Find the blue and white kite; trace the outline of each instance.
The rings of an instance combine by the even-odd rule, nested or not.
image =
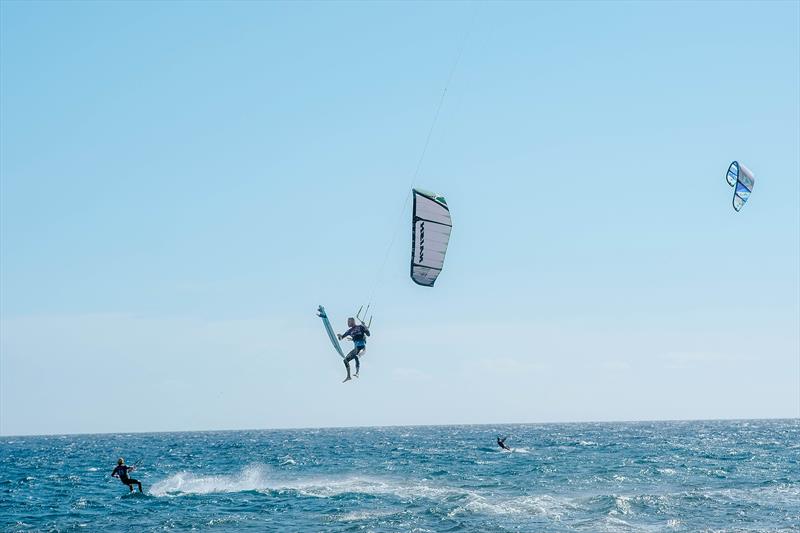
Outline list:
[[[735,187],[733,199],[733,207],[737,212],[740,211],[752,193],[754,182],[754,177],[752,173],[748,168],[734,160],[730,165],[725,178],[730,186]]]

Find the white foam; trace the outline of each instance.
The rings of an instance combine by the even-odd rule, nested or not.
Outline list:
[[[78,508],[85,508],[88,506],[89,502],[84,498],[80,498],[74,502],[73,507]]]
[[[465,505],[464,509],[474,512],[502,515],[516,514],[535,515],[545,517],[553,521],[560,521],[564,515],[576,508],[569,500],[548,495],[537,495],[516,497],[505,500],[497,500],[493,501],[476,494],[472,494],[471,501]]]
[[[470,513],[500,515],[538,516],[553,522],[563,521],[583,512],[587,503],[591,505],[594,499],[558,497],[545,494],[507,497],[497,494],[438,484],[432,481],[424,481],[351,475],[319,476],[314,477],[289,475],[287,469],[270,470],[266,465],[253,464],[234,474],[202,475],[190,472],[179,472],[153,484],[149,493],[157,497],[252,491],[292,491],[303,496],[324,499],[346,494],[387,495],[406,501],[418,499],[445,502],[450,509],[449,516]],[[623,519],[634,515],[634,505],[639,497],[628,495],[611,495],[602,498],[612,503],[604,519],[605,527],[600,529],[615,530],[630,527]],[[359,509],[352,512],[330,515],[329,520],[341,522],[356,522],[393,514],[397,512]],[[797,494],[797,489],[791,487],[782,496],[788,498]],[[656,499],[670,498],[676,495],[656,496]],[[673,522],[669,527],[676,528],[681,523]],[[769,492],[774,498],[776,489],[772,488]]]
[[[369,520],[376,518],[383,518],[397,513],[393,511],[355,511],[346,513],[333,517],[334,520],[342,522],[360,521]]]
[[[436,500],[455,495],[463,495],[467,492],[445,487],[438,487],[427,485],[423,483],[406,483],[389,480],[368,477],[352,476],[339,478],[323,478],[289,481],[280,484],[279,489],[290,490],[296,490],[304,495],[322,498],[326,498],[348,493],[354,493],[374,495],[392,495],[402,498],[424,498]]]
[[[609,511],[609,515],[615,515],[617,514],[626,515],[631,513],[631,497],[622,495],[613,496],[615,508]]]
[[[243,520],[239,515],[234,514],[211,519],[205,524],[212,527],[217,527],[226,525],[231,524],[235,524]]]
[[[398,481],[358,476],[303,478],[277,478],[265,465],[251,465],[232,475],[200,475],[189,472],[180,472],[153,484],[149,492],[152,496],[175,496],[193,494],[228,493],[247,491],[268,491],[293,490],[303,495],[321,498],[327,498],[346,493],[355,493],[375,495],[391,494],[403,498],[418,498],[438,499],[455,495],[464,495],[465,491],[442,487],[429,486],[423,483],[406,483]]]
[[[153,484],[149,493],[157,497],[252,491],[294,491],[303,496],[319,498],[331,498],[343,494],[390,495],[404,500],[423,499],[441,502],[448,501],[457,506],[448,514],[452,516],[462,513],[485,513],[497,515],[537,515],[557,522],[578,508],[568,499],[546,495],[524,496],[502,499],[466,489],[410,480],[386,479],[365,476],[307,477],[287,478],[285,472],[272,472],[266,466],[257,464],[245,467],[238,473],[230,475],[200,475],[189,472],[179,472]],[[355,522],[392,514],[385,511],[357,511],[331,516],[332,521]]]
[[[189,472],[180,472],[153,484],[150,489],[149,493],[154,496],[161,496],[195,494],[223,493],[249,491],[266,490],[270,488],[268,483],[265,466],[259,465],[251,465],[234,475],[213,475],[209,476],[199,475]]]
[[[602,520],[606,525],[608,527],[612,527],[611,531],[630,530],[632,529],[632,525],[628,522],[620,518],[612,516],[605,516]]]

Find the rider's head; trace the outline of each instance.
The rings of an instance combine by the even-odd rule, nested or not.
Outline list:
[[[348,327],[353,327],[356,325],[355,320],[352,316],[347,319],[347,323]]]
[[[118,465],[123,465],[124,463],[124,458],[122,458],[120,457],[117,462]]]

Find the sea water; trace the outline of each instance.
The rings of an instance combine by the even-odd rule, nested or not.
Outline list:
[[[800,531],[800,420],[778,420],[401,427],[18,437],[0,437],[0,527],[5,531],[342,531],[408,532],[585,531]],[[109,476],[119,455],[140,465],[133,475],[144,484],[144,495],[129,495],[127,487]],[[503,451],[494,443],[497,435],[507,436],[512,452]]]

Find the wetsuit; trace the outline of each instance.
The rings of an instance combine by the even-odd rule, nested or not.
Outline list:
[[[138,484],[139,491],[142,492],[142,487],[141,483],[137,480],[129,477],[127,473],[135,468],[130,466],[124,465],[118,465],[112,473],[112,477],[119,477],[120,481],[124,484],[128,486],[131,492],[133,492],[133,486]]]
[[[510,448],[509,447],[505,445],[505,441],[507,438],[508,437],[501,439],[498,436],[497,440],[497,444],[502,448],[506,450],[510,450]]]
[[[354,349],[350,351],[344,359],[344,363],[346,367],[348,379],[350,376],[350,367],[349,362],[355,359],[356,374],[359,374],[360,364],[358,354],[366,349],[366,337],[370,335],[369,329],[363,325],[357,325],[350,328],[342,335],[342,338],[349,336],[351,337],[354,343]]]

